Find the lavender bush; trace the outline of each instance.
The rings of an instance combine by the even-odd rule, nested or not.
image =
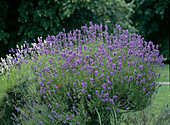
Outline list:
[[[20,50],[18,49],[16,60],[12,57],[5,62],[13,64],[10,69],[6,70],[6,74],[1,71],[4,83],[8,80],[8,84],[12,84],[12,80],[28,77],[27,83],[29,96],[23,93],[25,100],[20,107],[14,107],[18,109],[18,113],[14,114],[12,118],[14,123],[31,124],[66,124],[70,125],[81,124],[81,125],[88,124],[118,124],[123,113],[139,111],[144,109],[151,103],[152,97],[160,86],[161,85],[156,85],[157,80],[160,75],[160,70],[164,68],[163,60],[163,56],[159,56],[158,44],[155,49],[155,45],[151,42],[147,43],[140,35],[135,34],[131,34],[126,30],[122,30],[120,26],[116,24],[116,27],[111,34],[108,34],[106,24],[105,27],[105,31],[102,31],[102,25],[94,25],[90,21],[90,27],[82,26],[80,30],[74,30],[69,33],[60,32],[57,36],[48,36],[46,39],[46,46],[40,39],[38,44],[33,47],[31,57],[27,56],[30,48],[26,42],[27,48]],[[29,80],[33,80],[34,81],[30,84]]]

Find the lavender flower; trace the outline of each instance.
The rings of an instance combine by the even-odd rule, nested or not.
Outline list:
[[[88,94],[88,98],[91,98],[91,96],[92,95]]]
[[[118,97],[115,95],[112,97],[115,99]]]

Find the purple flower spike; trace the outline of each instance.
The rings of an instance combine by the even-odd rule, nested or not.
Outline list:
[[[57,108],[58,107],[58,103],[56,103]]]
[[[43,78],[42,81],[45,81],[45,78]]]
[[[10,102],[6,101],[6,104],[9,105],[9,103]]]
[[[117,112],[120,112],[119,108],[118,110],[117,108]]]
[[[91,96],[92,95],[88,94],[88,98],[91,98]]]
[[[145,88],[143,88],[143,91],[145,91]]]
[[[142,76],[142,74],[138,74],[137,76],[141,78]]]
[[[110,86],[111,84],[111,82],[109,80],[107,81]]]
[[[51,108],[51,104],[49,104],[49,108]]]
[[[40,82],[39,85],[42,85],[42,82]]]
[[[67,95],[70,96],[70,94],[71,93],[67,92]]]
[[[111,108],[109,107],[107,107],[107,110],[111,110]]]
[[[53,118],[50,114],[48,117],[52,119],[53,119]]]
[[[136,81],[136,84],[139,85],[139,83],[140,82]]]
[[[130,76],[129,79],[131,80],[133,77],[134,76]]]
[[[56,114],[57,113],[53,110],[51,110],[52,114]]]
[[[68,121],[70,121],[70,118],[65,119]]]
[[[38,123],[43,124],[43,122],[41,121]]]
[[[94,79],[92,78],[90,78],[90,80],[92,83]]]
[[[112,97],[115,99],[118,97],[115,95]]]

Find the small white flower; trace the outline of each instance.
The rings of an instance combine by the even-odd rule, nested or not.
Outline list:
[[[23,46],[21,44],[21,50],[23,50]]]
[[[45,39],[44,41],[45,45],[47,42]]]
[[[1,68],[1,72],[3,75],[4,71],[4,68]]]
[[[4,61],[6,60],[1,57],[2,62],[6,62]]]
[[[19,48],[18,44],[16,45],[17,49]]]
[[[42,36],[40,36],[39,38],[38,36],[38,41],[42,40]]]
[[[23,52],[23,50],[21,50],[20,53],[21,55]]]
[[[19,56],[19,53],[17,51],[16,55]]]
[[[5,69],[9,70],[9,66],[7,65],[6,64]]]
[[[52,43],[50,43],[50,46],[52,46]]]
[[[34,49],[36,47],[36,43],[31,43],[31,44],[33,47]]]
[[[32,48],[28,48],[29,52],[31,52]]]

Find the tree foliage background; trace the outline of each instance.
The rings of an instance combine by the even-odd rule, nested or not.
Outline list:
[[[9,49],[13,48],[16,49],[17,43],[20,47],[26,40],[30,46],[32,42],[37,42],[36,38],[42,35],[44,40],[47,35],[56,35],[65,28],[66,32],[75,29],[80,29],[82,25],[88,24],[90,20],[94,23],[98,24],[102,23],[103,25],[107,24],[109,28],[109,32],[112,32],[116,23],[121,25],[124,29],[128,29],[132,32],[138,32],[147,40],[152,41],[156,44],[160,44],[160,49],[164,55],[167,55],[167,48],[168,35],[168,31],[165,30],[168,24],[166,21],[168,17],[167,14],[168,10],[167,8],[169,3],[168,0],[125,0],[127,1],[121,0],[19,0],[15,1],[9,0],[0,1],[0,57],[5,58],[5,54],[9,54]],[[157,39],[155,36],[156,33]]]
[[[133,22],[135,27],[138,29],[138,33],[142,35],[145,39],[147,41],[151,41],[155,43],[153,44],[157,44],[159,45],[159,49],[162,55],[168,60],[170,60],[169,51],[169,10],[170,0],[135,0],[134,3],[136,7],[134,9],[135,13],[132,14],[130,18]],[[132,2],[132,0],[126,0],[127,4],[129,2]]]

